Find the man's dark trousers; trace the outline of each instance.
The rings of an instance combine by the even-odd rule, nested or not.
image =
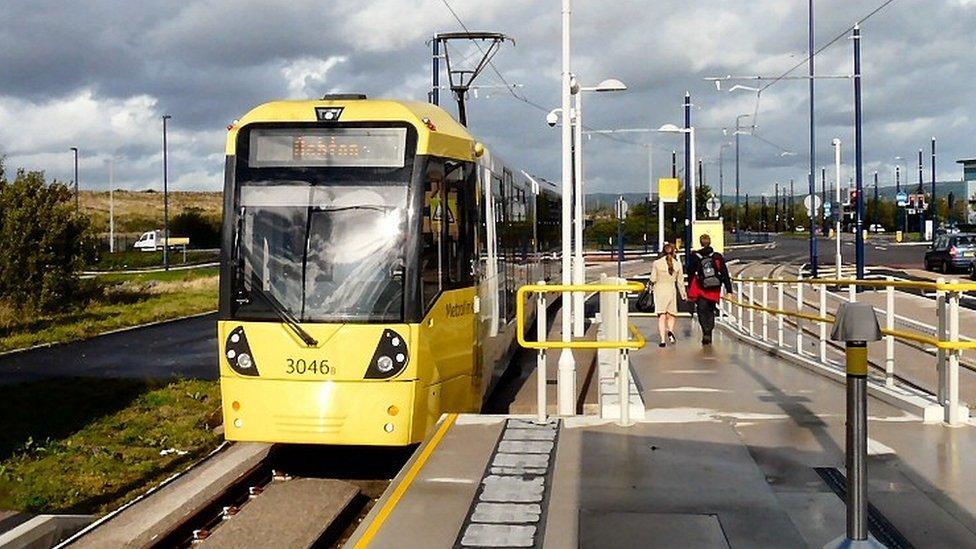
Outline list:
[[[699,297],[696,301],[696,311],[703,334],[703,340],[707,342],[711,340],[713,331],[715,324],[715,318],[717,311],[717,304],[703,297]]]

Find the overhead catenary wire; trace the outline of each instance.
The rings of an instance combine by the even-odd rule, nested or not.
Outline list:
[[[512,85],[502,74],[495,65],[493,60],[489,60],[488,65],[491,70],[502,82],[505,88],[513,98],[530,106],[543,113],[549,113],[549,109],[516,91],[516,86]],[[463,21],[451,5],[448,0],[441,0],[453,17],[465,32],[471,32],[469,28]],[[646,146],[645,143],[623,139],[609,134],[603,134],[595,134],[605,139],[635,146]],[[479,43],[475,42],[474,44],[483,55],[485,52]],[[593,131],[593,128],[584,125],[583,129]]]
[[[836,36],[813,52],[811,57],[807,57],[790,68],[782,74],[760,88],[758,94],[780,81],[784,79],[794,71],[808,63],[812,57],[815,57],[819,54],[838,41],[846,37],[852,31],[854,27],[863,23],[881,11],[896,0],[885,0],[884,2],[866,15],[858,20],[856,23],[849,26]]]

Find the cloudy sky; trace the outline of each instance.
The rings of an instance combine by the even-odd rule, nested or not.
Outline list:
[[[0,20],[0,152],[10,166],[44,170],[57,180],[71,179],[71,145],[80,147],[82,188],[107,189],[107,160],[115,156],[117,186],[138,189],[161,186],[161,114],[170,113],[171,182],[180,189],[220,189],[226,125],[258,103],[282,97],[316,97],[331,91],[363,92],[373,97],[426,99],[430,67],[428,39],[434,32],[461,30],[443,0],[311,1],[186,0],[179,2],[4,0]],[[708,182],[717,188],[722,127],[733,126],[736,114],[758,112],[756,135],[741,137],[743,193],[772,192],[773,182],[804,181],[808,167],[807,87],[804,81],[781,81],[764,91],[758,104],[754,91],[719,92],[703,77],[719,75],[778,75],[803,61],[807,51],[805,0],[575,0],[573,68],[589,86],[610,75],[627,83],[628,92],[587,96],[585,124],[594,129],[656,127],[681,120],[683,93],[691,91]],[[884,184],[892,179],[896,156],[907,157],[913,179],[917,152],[938,137],[940,178],[959,178],[958,158],[976,156],[973,109],[976,105],[976,0],[897,0],[863,23],[864,155],[867,179],[878,169]],[[560,12],[557,0],[448,0],[468,29],[501,31],[516,39],[496,56],[495,65],[506,81],[519,85],[517,93],[540,106],[555,107],[559,100]],[[469,100],[469,123],[474,133],[514,164],[557,181],[559,175],[559,135],[544,123],[545,113],[495,86],[502,80],[488,70],[479,82],[487,87]],[[625,143],[595,136],[584,144],[588,191],[633,191],[647,188],[647,142],[654,144],[656,177],[669,169],[671,148],[680,148],[679,135],[620,134]],[[838,136],[845,144],[845,161],[853,161],[852,81],[823,79],[817,83],[818,167],[832,163],[830,139]],[[817,0],[817,46],[824,45],[884,0]],[[850,74],[852,42],[844,37],[817,57],[818,74]],[[726,148],[726,194],[731,193],[732,156]]]

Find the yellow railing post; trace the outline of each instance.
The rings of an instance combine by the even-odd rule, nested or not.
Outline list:
[[[946,376],[947,380],[948,405],[946,410],[948,415],[947,422],[950,426],[957,426],[961,424],[959,401],[959,348],[954,348],[948,351],[948,360]],[[949,341],[953,343],[959,343],[959,314],[960,292],[951,290],[948,295],[949,316],[948,323],[948,331]],[[955,285],[959,282],[953,279],[950,284]]]
[[[628,282],[621,284],[608,284],[548,285],[543,283],[521,286],[516,293],[516,339],[522,347],[539,351],[537,376],[539,383],[537,389],[540,409],[538,415],[541,420],[545,420],[546,379],[545,368],[545,351],[552,349],[598,349],[634,350],[643,348],[647,342],[635,327],[627,322],[628,292],[641,292],[645,285],[635,282]],[[619,297],[614,302],[619,309],[614,317],[607,317],[601,310],[601,317],[611,325],[610,319],[622,320],[623,324],[616,329],[616,338],[606,341],[575,340],[565,341],[546,341],[545,320],[537,321],[537,341],[529,341],[525,339],[525,302],[529,293],[544,294],[557,292],[581,292],[616,293]],[[621,404],[629,404],[629,366],[628,371],[619,377],[628,383],[624,388],[626,397]],[[629,353],[622,353],[621,367],[627,367]],[[629,409],[625,413],[622,407],[621,412],[625,419]],[[544,317],[545,313],[544,308],[538,314]],[[544,300],[539,301],[544,304]]]
[[[753,308],[755,304],[754,293],[754,283],[751,279],[748,283],[749,298],[749,305],[751,306],[748,313],[749,317],[749,336],[755,337],[754,317],[755,309]]]
[[[784,296],[785,290],[784,283],[780,282],[777,285],[777,341],[780,348],[784,347],[784,316],[782,312],[784,309]]]
[[[937,348],[936,352],[937,356],[936,364],[938,380],[937,397],[941,406],[947,406],[946,351],[944,348]],[[936,289],[936,309],[938,321],[937,326],[936,339],[940,341],[946,340],[947,332],[947,323],[946,290],[942,288]],[[945,284],[945,278],[939,277],[937,280],[937,285],[941,286]]]
[[[548,387],[547,372],[547,355],[545,347],[538,349],[537,366],[537,393],[538,421],[541,425],[547,423],[547,391]],[[547,305],[546,292],[538,292],[537,311],[537,340],[542,341],[547,338]],[[543,280],[538,282],[538,286],[543,286],[547,283]]]
[[[886,344],[885,377],[886,377],[885,384],[889,387],[894,387],[894,342],[894,336],[890,333],[894,331],[895,311],[894,287],[890,285],[885,287],[886,293],[886,321],[885,326],[889,333],[885,336]],[[888,276],[887,280],[892,281],[894,277]]]
[[[768,323],[769,315],[767,311],[763,309],[762,314],[762,330],[761,328],[762,341],[767,341],[768,337]],[[768,308],[768,283],[764,281],[765,282],[761,282],[761,304],[764,309]]]
[[[803,355],[803,333],[802,316],[804,307],[803,288],[803,281],[798,280],[796,284],[797,289],[796,294],[796,311],[798,315],[796,318],[796,351],[798,355]]]
[[[819,353],[821,362],[826,363],[827,361],[827,323],[821,321],[819,332]],[[819,316],[826,318],[827,316],[827,285],[819,285]]]

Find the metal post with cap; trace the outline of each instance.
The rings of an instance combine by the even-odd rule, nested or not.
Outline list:
[[[829,543],[824,547],[885,547],[868,534],[867,465],[867,406],[868,342],[879,341],[882,335],[874,308],[866,303],[842,303],[838,309],[831,336],[832,341],[843,341],[846,346],[846,384],[847,388],[846,421],[847,507],[847,523],[846,534]]]

